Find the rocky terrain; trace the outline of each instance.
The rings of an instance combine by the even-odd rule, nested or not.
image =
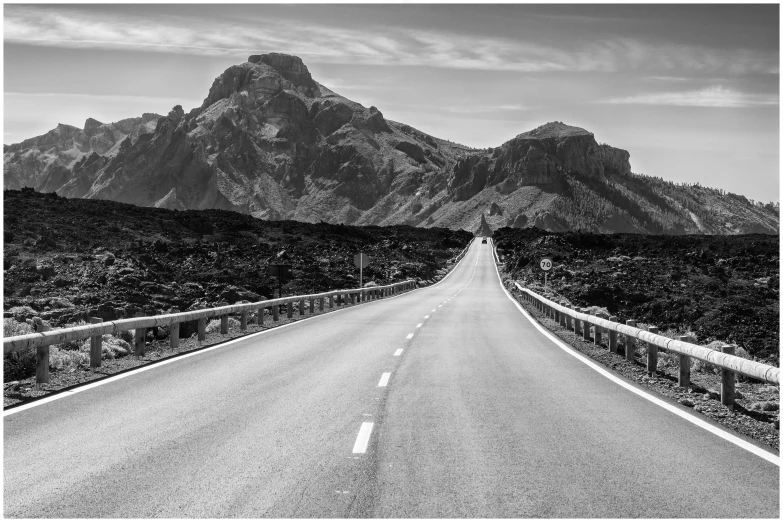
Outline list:
[[[491,229],[536,227],[552,231],[576,230],[678,234],[697,233],[720,234],[779,233],[779,206],[754,204],[741,196],[699,186],[676,185],[657,178],[632,174],[629,152],[597,142],[590,131],[553,121],[523,133],[496,148],[480,150],[458,145],[385,118],[376,107],[368,108],[345,98],[314,80],[299,57],[273,53],[250,56],[247,62],[229,68],[215,80],[202,105],[187,112],[177,105],[164,118],[149,114],[107,125],[88,118],[83,130],[63,124],[42,136],[4,147],[4,189],[27,187],[71,198],[106,199],[142,206],[181,210],[219,209],[233,210],[261,218],[366,225],[406,225],[476,230],[484,218]]]
[[[736,344],[757,360],[778,366],[780,344],[779,237],[760,234],[733,236],[685,235],[671,236],[626,234],[552,233],[533,228],[521,230],[502,228],[493,235],[506,275],[538,290],[543,286],[543,274],[538,265],[542,256],[554,260],[554,267],[549,273],[549,289],[580,307],[595,306],[604,308],[624,322],[629,319],[667,329],[693,332],[702,346],[716,340]]]
[[[120,144],[127,138],[129,144],[135,144],[142,135],[153,133],[160,115],[144,113],[141,118],[130,118],[113,123],[105,124],[91,118],[86,119],[83,130],[70,125],[61,124],[46,134],[26,140],[20,143],[4,147],[4,189],[19,189],[25,187],[33,187],[44,192],[52,192],[60,188],[69,180],[74,169],[79,168],[89,158],[102,158],[101,162],[107,161],[117,154]]]
[[[22,323],[38,316],[55,327],[99,317],[106,320],[130,317],[139,312],[152,316],[176,308],[183,311],[201,306],[213,307],[224,300],[231,304],[244,300],[256,301],[277,296],[277,279],[266,275],[267,264],[291,264],[294,278],[283,282],[283,296],[359,287],[358,271],[353,264],[353,256],[361,250],[372,260],[363,273],[365,286],[414,279],[426,284],[443,273],[448,261],[456,257],[474,236],[468,232],[436,228],[427,229],[404,226],[382,227],[359,227],[322,223],[312,224],[293,221],[263,221],[246,214],[218,210],[188,211],[148,208],[102,200],[69,199],[30,190],[4,191],[3,305],[4,317]]]

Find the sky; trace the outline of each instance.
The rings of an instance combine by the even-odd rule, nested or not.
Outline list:
[[[597,141],[630,151],[632,171],[675,181],[712,186],[766,202],[780,200],[779,5],[677,4],[620,5],[558,4],[451,5],[207,4],[103,4],[65,5],[5,4],[3,17],[4,143],[9,145],[46,132],[61,123],[82,127],[89,116],[105,123],[150,112],[165,114],[177,103],[187,110],[200,106],[215,78],[230,66],[244,62],[250,54],[281,52],[300,56],[316,81],[365,106],[375,105],[388,119],[405,123],[437,137],[475,147],[495,147],[521,133],[555,120],[592,131]]]

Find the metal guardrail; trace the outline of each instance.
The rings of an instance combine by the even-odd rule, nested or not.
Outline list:
[[[648,348],[654,347],[678,354],[682,357],[693,358],[716,366],[725,371],[744,375],[771,384],[780,385],[780,368],[746,359],[724,352],[697,345],[683,340],[677,340],[659,335],[653,331],[647,331],[636,327],[634,321],[624,324],[581,312],[559,303],[554,302],[534,292],[515,283],[523,298],[534,304],[548,314],[554,315],[556,320],[562,323],[561,317],[571,318],[574,322],[574,329],[589,330],[590,326],[598,327],[597,333],[599,337],[601,330],[624,335],[628,339],[638,340],[647,343]],[[681,368],[684,363],[690,364],[689,359],[681,359]],[[584,329],[578,327],[580,321],[585,325]],[[687,382],[683,384],[687,387]]]
[[[102,352],[102,334],[116,334],[123,331],[135,330],[134,343],[134,355],[143,357],[145,349],[146,329],[161,326],[170,326],[169,334],[170,346],[176,350],[179,346],[179,325],[184,322],[197,321],[197,338],[199,342],[205,339],[206,319],[217,316],[221,317],[221,333],[228,333],[228,314],[241,314],[240,331],[246,331],[248,316],[253,310],[259,310],[257,317],[258,324],[263,324],[264,316],[262,309],[272,308],[274,322],[279,320],[280,305],[299,302],[299,316],[305,315],[305,301],[309,300],[310,314],[315,312],[315,301],[319,299],[319,310],[324,311],[325,299],[329,299],[329,309],[334,308],[336,299],[339,308],[341,297],[344,304],[373,300],[414,289],[416,285],[415,281],[409,280],[389,285],[359,289],[331,291],[317,294],[287,297],[256,302],[222,306],[214,308],[172,313],[148,317],[140,317],[103,322],[98,318],[90,318],[93,324],[54,330],[42,330],[35,333],[12,337],[3,340],[4,356],[21,350],[36,349],[36,389],[40,389],[40,385],[49,382],[49,347],[56,344],[89,338],[91,339],[90,366],[94,368],[101,366]],[[293,317],[293,306],[287,306],[288,318]]]
[[[415,288],[415,281],[409,281],[371,288],[333,291],[316,294],[281,298],[249,303],[229,305],[220,307],[146,317],[132,318],[40,332],[3,339],[4,355],[17,351],[45,346],[107,334],[114,334],[123,331],[163,326],[237,313],[244,313],[291,303],[317,299],[342,296],[346,299],[365,301],[367,297],[373,298]]]
[[[465,255],[472,244],[473,242],[472,240],[454,259],[454,263],[458,263]]]

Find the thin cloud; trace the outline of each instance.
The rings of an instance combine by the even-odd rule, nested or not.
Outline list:
[[[502,112],[525,111],[530,109],[520,104],[504,104],[502,105],[469,106],[449,107],[445,108],[446,112],[461,114],[469,114],[493,112]]]
[[[737,74],[778,73],[778,53],[753,50],[727,50],[668,44],[652,44],[628,38],[611,38],[579,45],[566,42],[559,46],[543,45],[523,40],[389,27],[344,28],[282,19],[228,23],[217,20],[179,19],[134,17],[126,13],[122,15],[30,5],[6,5],[4,17],[4,41],[46,46],[62,46],[79,48],[142,49],[146,51],[220,56],[275,51],[296,54],[326,63],[398,66],[420,66],[457,69],[512,71],[532,73],[567,71],[587,72],[646,71],[660,77],[675,77],[680,70],[691,74]]]
[[[662,76],[648,76],[643,79],[646,80],[651,81],[674,82],[682,82],[690,80],[684,77]]]
[[[719,86],[713,86],[704,89],[691,91],[677,92],[648,93],[625,97],[615,98],[604,100],[600,103],[617,104],[652,105],[727,108],[742,108],[779,105],[779,96],[744,93]]]

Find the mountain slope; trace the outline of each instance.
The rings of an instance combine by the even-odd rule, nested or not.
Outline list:
[[[114,200],[137,205],[174,209],[224,209],[248,213],[258,218],[357,224],[435,226],[476,230],[484,213],[491,228],[535,226],[555,231],[579,228],[602,232],[705,233],[778,232],[779,212],[718,191],[674,185],[632,173],[627,151],[597,143],[591,132],[555,121],[520,135],[492,150],[472,149],[430,136],[406,125],[385,119],[375,107],[368,108],[345,98],[316,82],[298,57],[273,53],[252,56],[244,63],[230,67],[216,79],[202,105],[186,113],[178,105],[166,116],[145,115],[136,127],[120,122],[107,126],[89,119],[83,130],[63,125],[43,136],[5,147],[4,188],[32,187],[70,197]]]

